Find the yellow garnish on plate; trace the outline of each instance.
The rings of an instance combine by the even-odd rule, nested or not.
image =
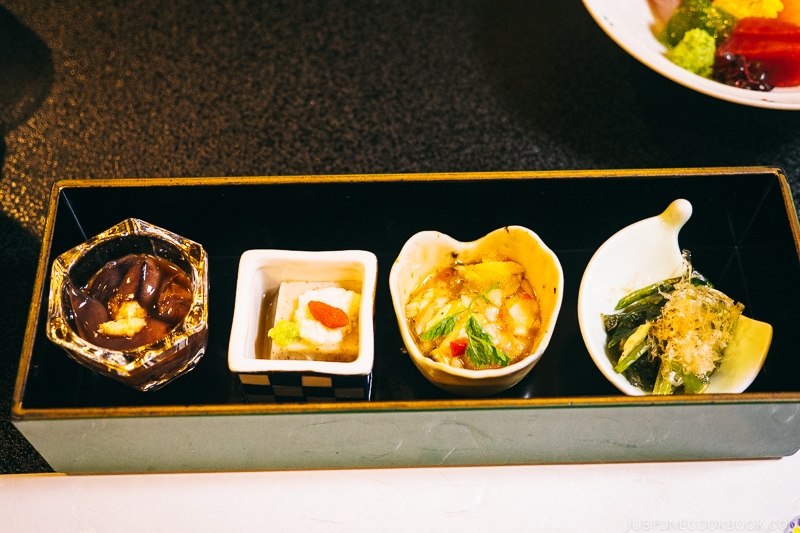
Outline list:
[[[112,337],[132,337],[146,326],[147,313],[139,304],[136,300],[122,302],[114,315],[113,320],[101,323],[98,327],[98,331],[100,334]]]
[[[784,7],[782,0],[714,0],[713,5],[718,8],[728,12],[736,18],[757,17],[775,19]]]

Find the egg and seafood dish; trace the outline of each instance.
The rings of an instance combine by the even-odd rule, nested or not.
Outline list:
[[[692,268],[688,253],[684,251],[683,272],[680,276],[658,282],[634,291],[621,299],[615,307],[616,313],[602,316],[608,342],[607,346],[615,372],[623,374],[630,383],[648,393],[658,395],[677,393],[696,394],[704,392],[713,378],[713,374],[724,360],[726,348],[731,341],[744,306],[713,287],[708,280]]]
[[[541,325],[540,301],[526,277],[523,265],[503,258],[485,257],[476,262],[465,264],[457,261],[433,272],[414,290],[405,308],[410,327],[423,354],[432,360],[455,367],[475,370],[506,367],[532,353]]]

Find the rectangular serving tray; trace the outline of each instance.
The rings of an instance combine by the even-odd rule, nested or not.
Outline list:
[[[777,168],[736,168],[561,172],[524,172],[217,178],[61,180],[53,188],[12,407],[12,422],[57,472],[77,473],[217,471],[295,469],[771,458],[793,455],[800,447],[800,359],[794,334],[800,321],[800,228],[786,176]],[[746,306],[745,314],[774,325],[773,344],[761,373],[745,394],[628,398],[617,391],[597,369],[584,346],[577,319],[577,295],[583,271],[596,248],[623,226],[660,213],[677,197],[691,201],[695,212],[680,234],[680,246],[692,250],[695,265],[722,290]],[[559,257],[566,277],[563,306],[548,350],[526,379],[512,389],[491,398],[462,399],[441,391],[423,379],[404,351],[388,290],[388,273],[403,243],[417,231],[434,229],[467,242],[505,225],[522,225],[534,230]],[[55,256],[128,217],[140,218],[201,243],[209,254],[209,346],[198,367],[158,392],[140,393],[78,366],[47,339],[44,331],[50,266]],[[239,257],[247,249],[364,250],[378,256],[378,285],[375,304],[375,358],[371,402],[247,404],[238,379],[226,367]]]

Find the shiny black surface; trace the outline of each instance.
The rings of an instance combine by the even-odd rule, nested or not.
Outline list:
[[[4,0],[0,6],[0,205],[0,281],[5,298],[0,298],[0,472],[41,472],[50,469],[7,420],[51,184],[58,178],[158,177],[679,167],[757,165],[783,167],[796,196],[800,188],[800,114],[751,108],[712,99],[668,81],[628,56],[597,27],[579,1],[317,2],[93,2],[85,4]],[[131,214],[176,223],[170,229],[223,245],[212,253],[220,267],[212,276],[215,286],[230,287],[235,254],[253,241],[325,249],[332,243],[375,249],[381,263],[382,284],[388,275],[387,261],[411,231],[433,223],[463,239],[508,222],[528,224],[560,250],[571,287],[565,297],[565,318],[574,315],[575,284],[592,247],[619,225],[620,219],[603,215],[647,216],[661,209],[666,195],[625,196],[624,186],[575,189],[553,183],[547,193],[488,195],[471,184],[400,187],[352,187],[352,195],[369,195],[368,208],[352,219],[343,208],[356,206],[334,187],[281,186],[279,197],[307,206],[335,194],[348,201],[333,210],[338,215],[335,237],[301,221],[296,242],[249,222],[262,216],[271,198],[256,203],[249,194],[201,194],[203,224],[190,226],[177,217],[197,195],[176,197],[153,190],[95,204],[86,194],[92,220],[87,231],[101,230]],[[752,308],[775,313],[766,299],[776,280],[797,267],[797,257],[781,245],[783,271],[762,275],[761,250],[755,245],[741,260],[753,284],[742,288]],[[535,385],[536,392],[552,396],[576,390],[600,395],[606,385],[590,377],[572,384],[554,361],[541,363],[557,380]],[[700,187],[688,187],[702,207],[734,214],[724,223],[726,236],[749,218]],[[586,365],[576,323],[566,319],[552,345],[573,356],[575,365]],[[734,177],[715,189],[748,205],[764,186]],[[783,213],[773,197],[771,212],[761,211],[758,243],[771,243],[772,228],[781,225]],[[725,257],[687,227],[683,238],[695,240],[715,272],[724,272]],[[394,382],[378,394],[436,395],[436,390]],[[792,381],[785,367],[769,370],[776,381],[756,385],[767,390]],[[216,216],[221,209],[241,228],[232,238]],[[222,294],[213,304],[223,318],[232,301]],[[393,353],[398,337],[378,339],[386,353]],[[369,216],[374,232],[349,232]],[[387,329],[394,318],[379,310],[377,327]],[[379,371],[409,372],[400,361]],[[304,222],[303,209],[293,206],[291,215]],[[204,364],[221,370],[222,362],[210,357]],[[235,388],[208,394],[234,395]],[[217,351],[226,340],[216,332]],[[212,379],[198,371],[190,379]],[[561,223],[544,220],[555,213]]]
[[[209,343],[206,355],[195,370],[159,391],[141,394],[77,366],[44,337],[46,306],[42,306],[37,337],[33,347],[32,370],[22,402],[23,408],[53,408],[224,405],[245,403],[237,378],[226,369],[239,256],[248,249],[369,250],[377,255],[379,274],[375,305],[375,364],[373,378],[373,402],[444,400],[443,407],[456,398],[432,386],[419,373],[404,352],[388,290],[388,274],[404,242],[416,232],[433,228],[469,242],[499,227],[516,224],[534,229],[559,258],[565,273],[564,301],[551,344],[539,365],[521,383],[497,397],[518,398],[580,397],[619,394],[598,371],[584,346],[578,326],[577,301],[581,277],[590,257],[606,238],[625,225],[659,213],[676,197],[690,200],[695,212],[681,233],[681,245],[691,250],[696,267],[729,295],[745,304],[749,316],[772,323],[776,331],[767,365],[749,392],[784,392],[800,390],[794,377],[800,369],[790,332],[800,315],[794,303],[800,295],[800,268],[777,177],[769,172],[759,174],[622,178],[612,177],[370,182],[202,185],[202,180],[179,186],[108,187],[65,189],[60,196],[50,258],[80,243],[80,234],[93,235],[113,223],[109,213],[98,212],[95,207],[125,201],[129,213],[203,244],[209,255]],[[598,211],[594,198],[614,197],[626,210]],[[191,209],[176,210],[164,208],[190,197]],[[466,210],[442,209],[442,200]]]

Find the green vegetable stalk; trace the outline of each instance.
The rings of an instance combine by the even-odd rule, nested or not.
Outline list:
[[[700,393],[706,384],[701,378],[685,371],[679,365],[663,361],[649,332],[651,327],[661,316],[669,295],[674,293],[679,285],[686,282],[694,286],[713,286],[704,276],[692,268],[688,251],[683,251],[684,263],[684,275],[660,281],[634,291],[621,298],[615,307],[615,313],[602,316],[603,324],[607,334],[607,348],[618,355],[611,356],[615,372],[624,374],[630,383],[648,392],[655,394],[672,394],[675,388],[673,382],[682,384],[683,390],[687,393]]]

